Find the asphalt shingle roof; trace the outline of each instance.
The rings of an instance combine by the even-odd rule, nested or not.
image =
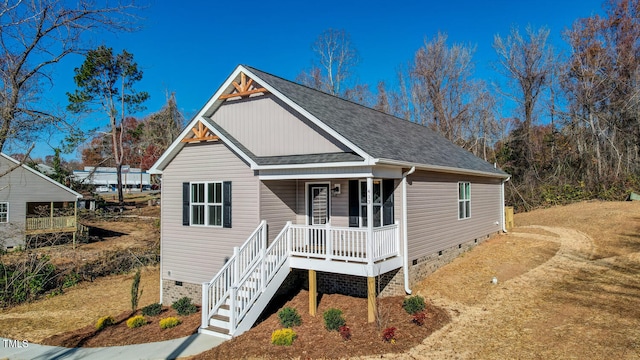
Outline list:
[[[431,166],[446,167],[490,173],[507,177],[506,173],[451,142],[439,134],[426,127],[340,98],[287,80],[248,66],[245,67],[289,99],[373,157]]]

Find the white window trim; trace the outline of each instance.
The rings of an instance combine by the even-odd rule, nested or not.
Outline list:
[[[373,225],[373,227],[382,227],[384,223],[384,195],[383,190],[384,192],[383,179],[373,179],[373,182],[379,181],[380,191],[380,203],[378,204],[374,202],[372,207],[380,207],[380,226]],[[366,228],[368,224],[364,223],[364,219],[362,211],[362,206],[366,207],[367,203],[361,203],[362,197],[362,183],[366,184],[367,180],[359,180],[358,185],[358,192],[359,198],[358,196],[359,207],[358,205],[359,213],[359,226],[362,228]],[[373,200],[373,193],[371,199]]]
[[[197,181],[195,182],[190,182],[189,195],[189,220],[190,226],[199,227],[207,227],[222,228],[224,224],[224,186],[222,181]],[[207,202],[209,188],[209,184],[220,184],[221,193],[220,196],[220,202],[218,203],[213,202],[211,203]],[[220,206],[221,220],[220,225],[212,225],[208,224],[210,206]],[[193,205],[200,205],[204,206],[204,224],[195,224],[194,222]],[[204,202],[193,202],[193,185],[197,185],[202,183],[204,186]]]
[[[471,218],[471,182],[467,181],[459,181],[456,189],[458,201],[457,202],[457,206],[458,220],[463,220]],[[460,185],[467,185],[469,189],[468,194],[468,198],[460,198]],[[468,214],[466,205],[462,208],[465,209],[465,216],[461,217],[460,214],[460,203],[468,203],[469,204],[468,209]],[[463,191],[463,194],[466,194],[466,191]]]
[[[0,204],[5,204],[6,206],[6,221],[0,221],[0,223],[9,223],[9,219],[10,209],[9,202],[0,202]]]

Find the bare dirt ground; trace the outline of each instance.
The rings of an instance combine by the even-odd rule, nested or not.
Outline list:
[[[367,340],[343,341],[336,332],[330,333],[323,328],[321,316],[310,318],[306,313],[306,294],[302,292],[290,300],[303,316],[303,326],[295,328],[299,337],[290,349],[270,345],[270,333],[279,327],[275,313],[248,332],[198,356],[197,359],[234,358],[332,358],[336,357],[430,359],[606,359],[640,359],[640,202],[583,202],[574,205],[544,209],[516,215],[517,228],[508,234],[494,237],[434,273],[413,289],[413,293],[423,295],[433,306],[433,314],[439,307],[450,320],[433,326],[431,335],[422,334],[415,344],[407,345],[414,334],[406,330],[400,331],[395,345],[384,343],[376,329]],[[78,285],[59,296],[14,308],[0,314],[0,336],[36,341],[52,335],[94,324],[98,317],[108,314],[117,315],[129,308],[129,292],[132,274]],[[325,294],[319,307],[333,306],[345,309],[367,309],[356,299]],[[143,274],[144,295],[141,305],[157,301],[158,271]],[[355,336],[367,325],[357,323],[362,316],[346,319]],[[391,326],[407,320],[390,316],[387,325]],[[493,276],[497,277],[498,285],[490,283]],[[376,348],[374,353],[366,351],[372,347]],[[361,348],[355,353],[349,348]]]

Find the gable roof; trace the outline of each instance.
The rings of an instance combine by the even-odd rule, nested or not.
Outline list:
[[[202,122],[225,143],[248,162],[254,170],[266,166],[285,166],[324,163],[338,164],[341,162],[358,163],[362,165],[385,164],[426,169],[437,171],[469,173],[504,178],[509,177],[506,173],[451,142],[439,134],[426,127],[340,98],[290,81],[248,66],[239,65],[231,75],[198,114],[183,131],[179,137],[154,165],[149,172],[161,172],[185,144],[179,141],[188,134],[198,121]],[[353,153],[346,153],[257,157],[209,118],[224,101],[219,98],[226,97],[233,90],[232,81],[244,73],[325,131],[347,147],[353,150]]]
[[[79,193],[58,182],[39,172],[26,165],[21,163],[15,159],[5,154],[0,152],[0,156],[5,159],[14,164],[17,165],[16,168],[20,167],[25,170],[49,182],[53,185],[58,187],[63,190],[73,195],[78,199],[84,197]],[[10,170],[15,172],[15,169]]]
[[[325,124],[340,133],[370,155],[382,162],[398,162],[419,165],[483,172],[507,177],[508,175],[491,164],[477,157],[468,151],[456,145],[434,131],[426,127],[337,97],[278,77],[251,67],[246,68],[294,102],[311,113]]]

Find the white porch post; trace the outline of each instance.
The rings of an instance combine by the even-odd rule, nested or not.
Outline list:
[[[369,266],[373,264],[373,248],[372,244],[373,238],[373,177],[367,177],[367,245],[366,249]]]

